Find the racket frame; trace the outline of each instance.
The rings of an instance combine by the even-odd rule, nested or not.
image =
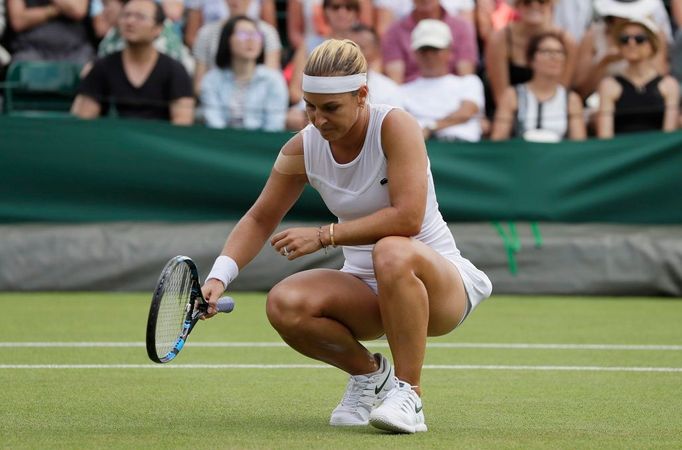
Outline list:
[[[146,339],[147,354],[151,360],[157,363],[166,363],[172,361],[183,348],[190,333],[200,318],[206,313],[209,306],[202,295],[197,268],[191,258],[180,255],[168,261],[160,276],[152,298],[147,324]],[[171,350],[165,355],[161,356],[157,354],[156,345],[156,324],[160,307],[160,303],[164,293],[166,281],[178,264],[186,264],[189,269],[190,296],[185,308],[185,318],[180,332]]]

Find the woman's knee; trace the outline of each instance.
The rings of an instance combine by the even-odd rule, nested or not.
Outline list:
[[[305,292],[294,285],[284,282],[280,282],[270,290],[267,296],[266,307],[266,314],[273,327],[278,330],[295,329],[304,318],[312,316],[311,305]]]
[[[381,279],[401,277],[407,274],[414,273],[415,267],[415,259],[417,255],[410,238],[395,236],[391,236],[380,239],[375,245],[372,254],[375,273],[378,280]]]

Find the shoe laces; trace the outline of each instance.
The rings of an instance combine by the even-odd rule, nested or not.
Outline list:
[[[371,407],[375,397],[369,378],[361,375],[362,376],[350,376],[344,395],[341,402],[344,406],[357,407],[361,402]]]
[[[396,387],[387,393],[385,402],[389,401],[394,404],[405,412],[414,412],[416,405],[417,407],[418,398],[417,394],[413,391],[410,385],[395,378]]]

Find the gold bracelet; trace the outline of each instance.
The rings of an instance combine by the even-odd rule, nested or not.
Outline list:
[[[330,237],[330,242],[332,247],[335,248],[336,248],[336,246],[334,236],[334,225],[333,221],[330,225],[330,231],[329,229]]]

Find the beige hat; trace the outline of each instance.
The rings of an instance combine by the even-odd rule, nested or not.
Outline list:
[[[656,0],[594,0],[594,8],[597,14],[598,15],[603,17],[612,16],[624,18],[634,18],[648,16],[652,14],[656,8]]]
[[[653,20],[648,17],[634,17],[632,18],[626,18],[628,23],[632,23],[641,25],[654,35],[656,35],[660,32],[659,28]]]
[[[417,50],[423,47],[431,47],[440,49],[444,49],[450,47],[452,40],[452,34],[448,25],[443,21],[435,19],[422,19],[417,25],[412,32],[411,37],[411,46],[413,50]]]

